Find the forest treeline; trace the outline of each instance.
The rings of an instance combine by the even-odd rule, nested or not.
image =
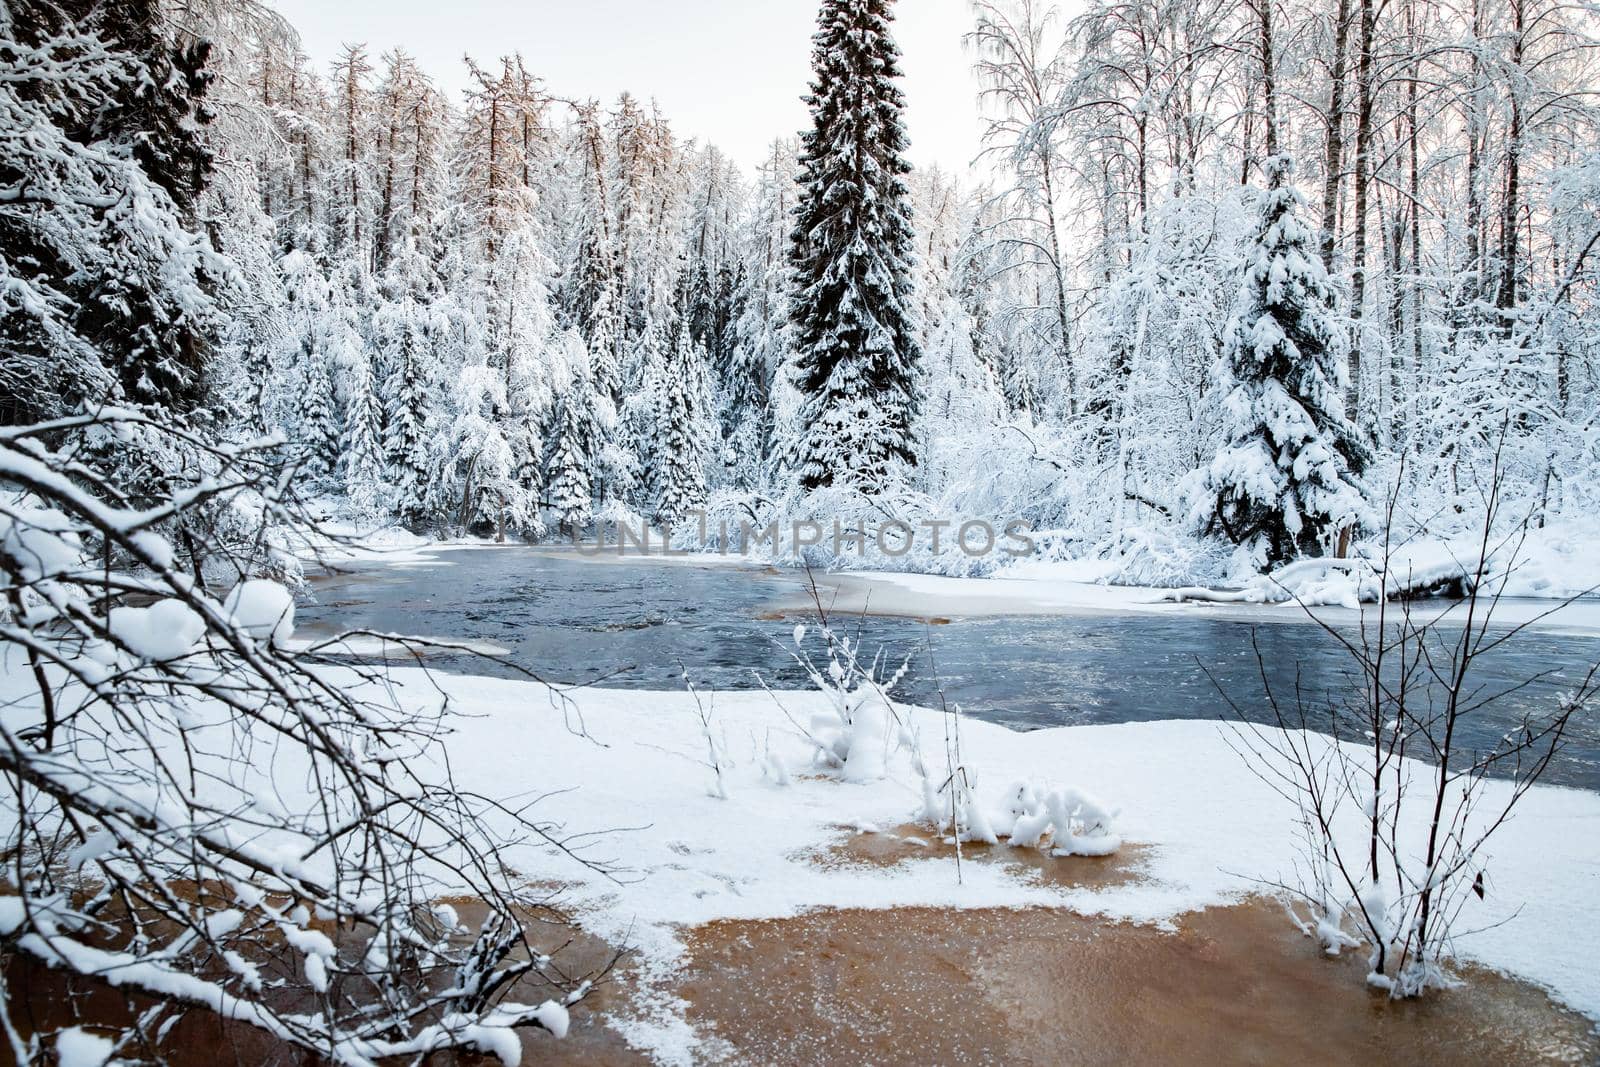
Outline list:
[[[1523,514],[1576,517],[1596,510],[1594,260],[1600,233],[1594,15],[1554,0],[1091,0],[978,0],[968,41],[989,116],[981,180],[906,166],[888,1],[828,0],[815,46],[814,130],[778,139],[753,171],[688,138],[646,98],[568,99],[515,56],[468,61],[472,88],[453,99],[408,54],[348,46],[328,69],[315,69],[290,26],[268,9],[240,2],[53,4],[5,0],[5,44],[0,387],[12,421],[50,418],[92,402],[159,406],[232,434],[281,435],[297,453],[302,483],[366,517],[392,516],[418,527],[535,536],[637,518],[669,526],[691,514],[862,513],[1027,519],[1059,555],[1118,554],[1217,573],[1340,548],[1375,529],[1386,488],[1399,485],[1402,521],[1445,531],[1470,522],[1493,470]],[[877,155],[857,172],[829,171],[819,145],[854,120]],[[866,59],[828,36],[831,18],[871,32]],[[859,295],[873,311],[846,340],[826,336]],[[867,250],[841,290],[823,284],[851,248]],[[825,226],[842,188],[856,197],[849,227]],[[873,70],[871,92],[828,94]],[[840,351],[883,352],[849,367]]]

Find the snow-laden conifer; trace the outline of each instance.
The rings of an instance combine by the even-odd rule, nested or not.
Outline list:
[[[1332,293],[1310,229],[1300,220],[1301,198],[1288,180],[1289,162],[1282,156],[1268,162],[1269,183],[1261,198],[1259,220],[1247,255],[1236,311],[1226,333],[1224,368],[1231,390],[1223,401],[1225,444],[1199,476],[1190,516],[1204,531],[1223,534],[1250,553],[1254,562],[1279,563],[1301,553],[1315,553],[1333,534],[1371,521],[1362,475],[1369,455],[1356,427],[1346,418],[1342,399],[1343,371],[1332,348],[1333,330],[1329,315]]]
[[[890,32],[891,0],[824,0],[814,41],[812,93],[807,97],[815,124],[803,139],[799,201],[790,252],[793,273],[794,377],[804,397],[798,459],[800,481],[806,488],[852,483],[866,491],[881,490],[914,461],[913,426],[917,405],[913,385],[920,356],[911,311],[913,245],[902,93],[897,85],[899,52]]]

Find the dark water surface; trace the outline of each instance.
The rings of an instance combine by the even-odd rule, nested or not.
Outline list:
[[[314,584],[315,602],[299,608],[300,630],[306,637],[362,628],[486,643],[510,650],[510,659],[553,681],[642,689],[678,689],[685,666],[700,689],[756,689],[756,671],[773,688],[804,687],[807,679],[789,655],[797,613],[774,618],[773,606],[804,594],[804,575],[715,564],[589,558],[521,546],[445,552],[431,565],[357,567]],[[1173,615],[1099,614],[952,619],[946,626],[890,617],[834,618],[835,627],[861,633],[867,654],[882,648],[896,668],[909,654],[911,666],[895,695],[909,702],[938,705],[938,689],[972,716],[1022,730],[1051,726],[1231,716],[1217,685],[1253,720],[1270,715],[1253,642],[1259,647],[1275,695],[1292,704],[1295,687],[1318,704],[1351,690],[1353,662],[1332,638],[1310,622],[1260,624],[1208,617],[1198,613]],[[1464,722],[1467,745],[1491,745],[1526,710],[1544,711],[1577,685],[1600,654],[1600,638],[1529,629],[1478,662],[1475,684],[1490,692],[1505,690],[1541,672],[1553,672]],[[1591,709],[1573,726],[1571,743],[1543,780],[1600,790],[1600,714]],[[513,672],[489,659],[438,654],[429,663],[446,671],[511,676]],[[820,641],[813,635],[806,644],[820,658]]]

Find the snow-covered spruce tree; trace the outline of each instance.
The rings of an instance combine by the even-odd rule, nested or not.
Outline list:
[[[337,395],[339,341],[343,329],[329,280],[308,253],[293,250],[282,258],[280,266],[286,300],[283,326],[273,358],[273,381],[265,402],[268,425],[279,430],[303,452],[307,473],[314,477],[330,477],[337,470],[344,427]]]
[[[566,372],[566,381],[559,391],[546,475],[547,499],[562,533],[575,537],[587,524],[593,512],[593,476],[600,433],[597,417],[598,396],[591,356],[580,336],[569,332],[556,349]]]
[[[353,502],[365,509],[372,509],[387,501],[391,495],[386,477],[382,443],[383,431],[383,407],[378,395],[371,359],[366,352],[357,352],[346,368],[344,376],[345,416],[340,460],[346,493]]]
[[[706,355],[703,347],[693,341],[688,322],[683,322],[671,351],[657,396],[658,407],[653,445],[656,497],[655,518],[668,529],[706,502],[705,465],[714,432],[708,409]]]
[[[625,501],[642,514],[650,512],[656,500],[661,456],[656,439],[666,382],[671,343],[665,334],[668,327],[664,320],[651,319],[631,345],[626,358],[626,378],[633,385],[624,395],[619,417],[623,437],[629,448],[629,462],[635,478],[628,486],[629,496]]]
[[[420,294],[411,292],[405,276],[406,265],[419,260],[410,238],[402,240],[391,265],[393,277],[391,292],[375,314],[375,333],[380,350],[384,379],[379,393],[383,417],[382,455],[393,490],[392,499],[397,515],[410,522],[420,521],[426,513],[426,486],[429,469],[425,428],[429,413],[435,404],[435,344],[444,329],[441,319]]]
[[[570,255],[575,261],[566,271],[559,295],[567,324],[576,327],[591,353],[594,385],[615,406],[620,399],[620,370],[619,347],[623,339],[622,312],[622,279],[614,247],[613,228],[608,192],[606,152],[596,104],[589,103],[576,106],[575,137],[571,150],[576,159],[572,213],[576,216],[578,232]]]
[[[728,475],[734,485],[748,488],[768,482],[767,461],[773,451],[775,411],[774,386],[787,354],[790,320],[787,278],[787,246],[796,190],[798,140],[792,138],[775,141],[760,167],[744,235],[744,290],[734,328],[735,339],[721,404],[734,420],[725,432],[724,452]]]
[[[478,474],[496,473],[491,481],[479,481],[500,497],[491,519],[497,538],[504,539],[508,530],[538,535],[541,529],[538,502],[543,486],[538,428],[548,411],[549,393],[545,351],[551,332],[547,282],[550,266],[543,253],[536,181],[541,172],[548,99],[518,57],[504,59],[497,73],[473,67],[474,88],[468,93],[461,161],[466,169],[465,190],[472,219],[474,251],[481,264],[484,350],[487,366],[503,379],[491,392],[497,398],[491,437],[506,447],[504,471],[496,464]],[[462,410],[474,409],[487,393],[475,386]],[[494,449],[482,453],[485,459],[499,455]]]
[[[337,471],[342,424],[335,394],[335,377],[324,353],[315,347],[304,349],[299,374],[288,378],[286,383],[293,389],[297,384],[302,393],[303,404],[296,422],[296,442],[302,446],[306,473],[313,478],[329,478]]]
[[[905,181],[907,140],[902,122],[903,96],[897,85],[899,51],[890,34],[891,0],[824,0],[814,41],[812,93],[807,97],[815,125],[803,138],[799,202],[790,250],[794,292],[793,303],[795,380],[804,398],[797,460],[801,485],[808,489],[846,483],[873,492],[897,480],[897,469],[914,464],[913,427],[917,407],[913,384],[920,355],[911,318],[913,236],[911,210]]]
[[[1259,220],[1246,259],[1237,308],[1226,334],[1223,369],[1232,387],[1223,402],[1225,442],[1208,467],[1199,472],[1190,517],[1203,532],[1223,535],[1247,551],[1254,565],[1282,563],[1298,554],[1317,552],[1332,536],[1372,521],[1362,477],[1370,455],[1356,428],[1345,416],[1342,398],[1343,372],[1330,346],[1333,333],[1328,311],[1333,296],[1310,229],[1300,220],[1301,198],[1289,181],[1290,163],[1279,155],[1267,161],[1268,186],[1261,196]]]
[[[570,318],[593,355],[595,384],[614,405],[620,397],[620,371],[618,348],[622,333],[620,280],[616,273],[614,260],[595,221],[578,252],[578,264],[569,276],[568,291],[565,295],[570,309]]]

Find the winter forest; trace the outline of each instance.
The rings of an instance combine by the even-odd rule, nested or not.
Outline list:
[[[972,160],[914,167],[900,26],[914,0],[816,0],[802,126],[776,122],[755,166],[678,127],[647,84],[599,99],[542,72],[513,34],[452,72],[351,40],[330,64],[262,0],[0,0],[0,856],[0,1060],[71,1067],[202,1062],[430,1064],[473,1053],[508,1063],[1336,1062],[1588,1062],[1599,1059],[1600,864],[1600,653],[1600,10],[1559,0],[969,0],[955,28],[983,130]]]
[[[989,114],[984,183],[909,169],[895,136],[881,137],[869,161],[831,163],[829,142],[899,118],[892,44],[866,98],[836,98],[859,57],[829,54],[811,90],[835,120],[802,140],[778,130],[765,163],[746,174],[644,99],[568,100],[515,57],[469,59],[473,90],[452,100],[403,51],[376,56],[353,44],[328,71],[311,68],[291,28],[266,9],[238,3],[127,11],[141,37],[90,62],[46,69],[74,27],[52,8],[12,4],[13,129],[49,129],[84,153],[126,151],[138,116],[158,118],[163,132],[116,175],[38,144],[7,143],[15,180],[139,196],[144,209],[80,221],[66,207],[6,224],[70,263],[89,224],[123,276],[110,291],[85,279],[50,288],[8,266],[8,321],[38,338],[5,348],[5,404],[19,421],[56,417],[87,402],[151,404],[233,435],[278,433],[301,450],[304,483],[359,514],[433,530],[538,538],[610,521],[674,525],[692,512],[751,517],[861,512],[1028,520],[1059,556],[1112,558],[1131,582],[1215,579],[1326,552],[1377,530],[1379,503],[1397,489],[1400,522],[1445,533],[1477,520],[1489,472],[1499,469],[1516,510],[1542,523],[1594,513],[1595,338],[1586,325],[1597,226],[1592,18],[1570,5],[1486,0],[1467,9],[1417,2],[1049,4],[977,3],[967,41]],[[110,114],[104,98],[129,70],[162,90]],[[854,217],[818,226],[835,182],[860,183]],[[868,344],[818,313],[839,299],[858,311]],[[139,319],[137,334],[104,351],[105,314]],[[972,566],[921,546],[912,560],[937,571]],[[834,277],[862,233],[883,250]],[[873,6],[872,33],[889,35],[888,11]]]

